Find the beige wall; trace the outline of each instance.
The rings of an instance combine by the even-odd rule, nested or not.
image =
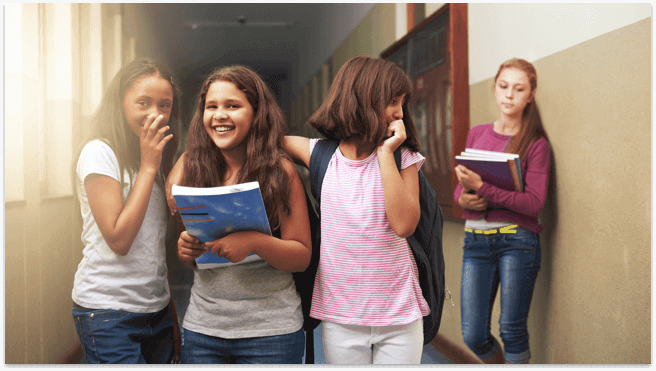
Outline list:
[[[651,17],[535,61],[539,84],[536,97],[553,152],[553,164],[549,197],[541,218],[545,228],[542,234],[542,267],[537,281],[529,318],[529,327],[532,363],[602,363],[615,364],[651,362],[651,172]],[[470,86],[471,126],[495,121],[497,114],[491,78]],[[445,250],[447,269],[458,270],[462,263],[462,236],[446,245],[453,229],[462,229],[462,225],[447,225],[445,229]],[[445,321],[441,332],[464,347],[460,331],[459,310],[445,308]],[[499,301],[497,297],[492,322],[492,334],[498,337]],[[459,283],[460,273],[447,272],[448,283],[454,280]],[[450,289],[459,307],[459,285]]]
[[[395,42],[397,40],[396,31],[396,6],[392,3],[387,3],[383,4],[376,4],[369,13],[360,23],[348,36],[345,40],[336,50],[332,56],[333,78],[341,66],[353,57],[364,55],[374,57],[379,57],[380,53]]]

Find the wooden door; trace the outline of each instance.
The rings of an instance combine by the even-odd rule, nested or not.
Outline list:
[[[382,53],[381,57],[392,61],[405,70],[413,81],[413,96],[409,108],[418,131],[421,147],[421,154],[426,158],[422,170],[434,189],[445,216],[450,217],[460,217],[462,211],[454,204],[453,194],[457,181],[453,169],[455,165],[455,155],[464,150],[469,126],[469,107],[467,37],[467,4],[446,4],[434,14],[419,24],[403,38]]]

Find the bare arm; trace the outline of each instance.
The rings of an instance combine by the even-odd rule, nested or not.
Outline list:
[[[413,234],[420,218],[418,171],[416,166],[411,166],[398,172],[394,159],[393,154],[387,158],[387,156],[379,157],[380,166],[384,192],[386,214],[392,228],[397,235],[404,238]]]
[[[84,185],[92,214],[104,239],[112,251],[123,256],[127,255],[141,227],[146,213],[155,179],[162,157],[162,151],[167,142],[171,139],[172,135],[163,135],[170,127],[166,126],[158,129],[159,122],[162,120],[161,116],[156,118],[149,116],[146,120],[146,124],[142,130],[140,139],[141,151],[141,166],[127,202],[123,206],[123,201],[120,186],[117,180],[107,176],[96,174],[91,174],[85,178]]]
[[[296,136],[286,136],[283,140],[283,148],[296,164],[304,166],[309,169],[310,157],[309,144],[310,140],[308,138]]]
[[[420,218],[418,171],[417,166],[411,166],[398,172],[394,157],[394,151],[404,142],[406,137],[404,125],[402,120],[398,120],[391,123],[388,130],[389,138],[377,149],[377,153],[383,185],[384,193],[386,214],[393,230],[400,237],[407,237],[413,234]]]
[[[180,157],[174,166],[171,170],[169,175],[167,178],[165,185],[166,199],[171,215],[175,215],[177,211],[177,207],[173,196],[171,192],[173,184],[180,185],[184,178],[184,160],[186,152],[180,156]]]

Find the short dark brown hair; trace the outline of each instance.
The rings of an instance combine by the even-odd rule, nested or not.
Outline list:
[[[336,76],[330,88],[326,99],[320,107],[308,120],[309,125],[327,138],[339,140],[353,138],[360,138],[366,141],[378,144],[382,143],[386,136],[388,124],[385,117],[385,109],[395,97],[405,94],[405,100],[403,106],[403,119],[406,130],[407,138],[403,145],[416,152],[420,151],[417,131],[408,108],[412,90],[412,82],[404,71],[391,62],[378,58],[360,56],[351,59],[342,66]]]

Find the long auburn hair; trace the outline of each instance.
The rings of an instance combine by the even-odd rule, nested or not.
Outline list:
[[[510,139],[506,149],[506,153],[514,153],[519,155],[521,160],[523,160],[529,147],[536,141],[543,137],[548,141],[547,135],[542,123],[535,97],[534,95],[533,98],[525,107],[522,114],[522,126],[519,132]],[[523,59],[513,58],[502,63],[499,68],[494,80],[495,88],[498,77],[504,69],[511,68],[523,71],[528,77],[531,89],[531,92],[535,92],[537,88],[537,73],[535,67],[529,62]]]
[[[244,140],[247,142],[246,161],[237,176],[237,183],[258,181],[271,227],[276,230],[279,226],[281,212],[290,215],[291,209],[289,203],[289,177],[282,165],[282,160],[288,156],[282,151],[282,142],[286,129],[286,119],[274,96],[261,78],[252,70],[244,66],[234,65],[217,69],[204,81],[199,94],[195,112],[189,128],[188,141],[183,170],[184,176],[183,185],[195,187],[208,187],[221,186],[228,170],[226,161],[220,150],[211,139],[206,131],[203,121],[206,97],[211,84],[221,81],[233,83],[246,97],[253,110],[253,121],[249,132]]]
[[[120,69],[111,81],[106,90],[97,109],[91,119],[89,136],[78,150],[72,168],[74,181],[76,177],[76,163],[85,144],[92,140],[98,139],[106,143],[113,151],[118,161],[121,184],[124,180],[124,174],[126,170],[131,180],[138,171],[140,167],[141,156],[139,136],[134,133],[127,120],[123,105],[125,94],[137,80],[155,74],[170,82],[173,93],[173,99],[170,117],[168,123],[174,136],[166,146],[156,183],[163,188],[163,180],[170,170],[172,158],[166,157],[174,155],[177,148],[177,122],[179,115],[178,93],[170,72],[165,66],[150,59],[143,58],[131,61]]]
[[[408,107],[412,91],[412,82],[405,72],[393,63],[379,58],[373,58],[366,56],[359,56],[349,60],[339,70],[330,88],[326,99],[316,112],[308,120],[308,124],[328,139],[341,139],[358,138],[379,145],[385,140],[388,124],[385,115],[385,109],[395,97],[406,94],[403,106],[403,116],[407,137],[403,145],[417,153],[420,148],[417,131]]]

